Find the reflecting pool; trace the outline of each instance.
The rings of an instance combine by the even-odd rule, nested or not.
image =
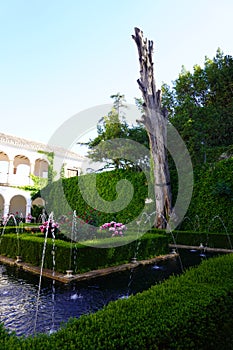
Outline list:
[[[38,299],[38,286],[39,276],[24,271],[18,268],[5,265],[0,265],[0,321],[4,323],[5,327],[19,335],[32,335],[36,332],[49,333],[58,329],[62,323],[66,322],[71,317],[78,317],[84,314],[92,313],[100,309],[111,301],[127,297],[147,289],[174,274],[178,274],[182,272],[180,260],[184,268],[199,264],[202,260],[216,255],[216,253],[212,253],[201,254],[199,250],[195,251],[179,249],[180,258],[173,257],[166,261],[162,261],[157,264],[149,265],[142,267],[138,267],[128,271],[97,278],[89,281],[81,282],[71,282],[65,285],[42,277],[42,285]],[[35,317],[37,307],[38,309],[37,317],[35,325]]]

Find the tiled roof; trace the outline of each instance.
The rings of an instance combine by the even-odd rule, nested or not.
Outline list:
[[[31,150],[36,151],[54,152],[56,155],[60,155],[64,156],[65,155],[68,157],[78,159],[84,159],[84,157],[74,152],[65,149],[61,147],[49,145],[50,144],[45,144],[26,139],[17,137],[15,136],[2,133],[0,133],[0,144],[3,144],[11,146],[18,148]]]

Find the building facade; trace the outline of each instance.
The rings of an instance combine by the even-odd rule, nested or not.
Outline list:
[[[67,177],[78,176],[81,171],[82,163],[84,159],[82,156],[55,146],[47,145],[17,137],[0,133],[0,215],[7,218],[7,215],[16,213],[25,218],[31,213],[32,204],[44,206],[43,198],[39,198],[32,203],[30,191],[24,190],[25,186],[29,187],[34,185],[35,177],[41,179],[48,179],[49,171],[49,167],[54,166],[53,171],[56,175],[57,180],[60,176]]]

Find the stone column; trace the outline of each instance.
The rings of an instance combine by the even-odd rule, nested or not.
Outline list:
[[[7,182],[10,186],[11,185],[13,181],[11,180],[13,180],[12,175],[13,177],[13,171],[14,167],[13,164],[14,160],[9,160],[8,167]]]
[[[9,204],[9,202],[5,202],[4,207],[4,212],[3,215],[5,219],[9,213],[10,202]]]
[[[30,176],[31,174],[34,175],[35,167],[35,162],[30,162],[30,168],[29,181],[29,185],[32,185],[32,187],[34,183]]]
[[[31,214],[31,206],[32,202],[31,204],[31,198],[27,198],[26,209],[26,219],[28,215]]]

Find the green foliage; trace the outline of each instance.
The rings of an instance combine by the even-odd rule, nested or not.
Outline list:
[[[233,227],[231,218],[232,216],[233,181],[232,175],[233,169],[233,159],[229,158],[198,169],[196,167],[195,176],[195,180],[192,200],[186,216],[188,219],[183,221],[180,229],[185,230],[196,230],[201,231],[222,232],[224,233],[229,232],[233,232]],[[190,226],[190,222],[192,222],[192,227]]]
[[[59,180],[46,188],[42,191],[42,197],[46,199],[48,212],[53,211],[56,218],[62,215],[66,215],[71,211],[76,210],[77,216],[81,219],[88,218],[88,222],[93,221],[94,225],[99,226],[107,222],[111,222],[112,220],[126,224],[137,218],[143,209],[145,204],[145,200],[148,196],[148,186],[146,177],[143,172],[138,173],[133,171],[128,171],[121,169],[115,171],[111,171],[95,174],[81,175],[85,177],[87,182],[87,194],[92,206],[88,205],[82,196],[79,186],[79,178],[75,177],[68,179]],[[107,201],[106,206],[108,206],[108,202],[114,201],[117,197],[116,186],[118,182],[123,179],[128,180],[133,187],[134,190],[133,197],[129,204],[124,209],[114,213],[110,213],[107,211],[94,210],[97,194],[104,200]],[[124,193],[125,199],[127,198],[127,192]]]
[[[14,225],[16,224],[12,222],[13,225],[12,226],[8,225],[3,228],[3,225],[1,228],[0,241],[2,237],[1,237],[2,235],[14,232],[16,233],[18,229],[18,227]]]
[[[200,232],[186,231],[179,231],[177,230],[173,232],[176,244],[186,245],[191,246],[200,246],[200,243],[211,248],[232,249],[233,243],[233,236],[232,234],[220,233],[206,232],[198,231]],[[170,243],[174,244],[172,237],[170,237]]]
[[[50,152],[39,150],[38,153],[45,154],[47,157],[49,162],[48,169],[48,180],[47,178],[48,184],[51,184],[53,181],[56,175],[56,171],[54,171],[54,166],[53,168],[54,160],[54,152]]]
[[[94,139],[89,142],[88,143],[89,150],[88,155],[92,160],[96,161],[107,162],[106,167],[113,167],[117,170],[122,164],[122,160],[118,157],[117,159],[112,155],[111,148],[109,145],[110,140],[115,139],[124,138],[127,125],[125,122],[120,120],[120,108],[125,107],[123,103],[125,100],[124,95],[118,93],[110,97],[114,99],[113,107],[111,111],[105,116],[101,119],[97,127],[98,136]]]
[[[139,239],[118,247],[111,247],[110,244],[118,240],[126,240],[128,237],[120,237],[96,240],[96,244],[92,247],[77,243],[65,241],[55,238],[55,256],[56,264],[55,269],[59,272],[65,273],[67,269],[71,269],[76,273],[88,271],[103,268],[109,266],[119,265],[123,263],[130,262],[137,248],[137,258],[141,260],[168,253],[168,237],[164,235],[152,234],[146,234]],[[0,247],[0,254],[14,259],[17,255],[21,256],[23,261],[31,264],[35,266],[41,266],[42,253],[45,242],[44,237],[31,234],[8,234],[2,236]],[[46,244],[46,252],[44,262],[44,268],[53,269],[53,256],[51,253],[53,250],[53,240],[48,237]],[[102,248],[104,240],[106,243],[106,248]]]
[[[90,350],[115,349],[177,349],[184,350],[191,349],[214,350],[218,349],[228,350],[233,341],[232,329],[233,285],[232,275],[233,271],[233,258],[232,254],[203,261],[199,267],[189,269],[181,276],[173,276],[164,282],[156,285],[148,290],[126,299],[111,302],[103,309],[93,314],[82,316],[78,319],[72,319],[57,332],[51,335],[41,335],[25,338],[17,338],[13,335],[9,336],[4,328],[0,328],[0,349],[44,349],[86,349]]]
[[[42,206],[32,205],[31,209],[31,213],[32,217],[34,217],[38,219],[41,214],[42,214],[44,207]]]
[[[145,200],[148,196],[148,188],[146,176],[141,172],[140,173],[120,169],[116,171],[85,175],[88,179],[88,183],[89,199],[93,206],[88,205],[83,198],[79,188],[79,178],[64,179],[56,182],[52,185],[47,187],[42,193],[48,204],[47,208],[48,212],[54,211],[56,219],[62,215],[66,215],[76,209],[79,219],[97,227],[107,222],[115,221],[127,224],[136,218],[144,210]],[[217,152],[209,152],[208,156],[213,162],[210,164],[206,163],[200,167],[196,166],[194,170],[194,184],[192,200],[185,218],[182,224],[178,228],[182,230],[222,232],[233,232],[232,213],[233,181],[232,177],[233,167],[233,158],[220,159],[224,149],[220,148]],[[110,202],[116,199],[116,184],[122,179],[126,179],[133,185],[134,191],[133,199],[126,208],[115,213],[110,213],[98,210],[95,210],[96,192],[90,190],[94,181],[96,175],[96,190],[100,197]],[[177,171],[174,164],[170,158],[170,171],[172,183],[173,203],[175,203],[178,187]],[[85,239],[85,224],[83,234]],[[155,209],[151,207],[151,213]]]
[[[219,181],[221,182],[217,182],[214,187],[216,187],[213,190],[213,195],[219,196],[222,197],[224,196],[227,199],[233,200],[233,194],[232,187],[232,183],[227,183],[224,181]]]
[[[192,73],[188,71],[183,67],[179,76],[175,81],[172,88],[165,84],[162,89],[163,95],[163,105],[168,109],[170,121],[176,127],[184,141],[185,141],[193,160],[197,164],[203,162],[206,150],[211,147],[222,146],[228,146],[233,144],[233,120],[232,116],[233,100],[233,59],[230,55],[225,55],[218,49],[215,57],[211,60],[206,57],[203,69],[199,65],[195,65]]]
[[[97,126],[97,130],[98,136],[86,143],[80,143],[89,146],[88,157],[97,162],[102,162],[99,167],[117,169],[121,168],[125,169],[132,168],[139,171],[141,165],[145,166],[146,162],[149,167],[148,151],[149,143],[147,134],[145,128],[140,124],[130,126],[126,123],[123,112],[120,110],[126,107],[123,102],[125,101],[124,96],[119,93],[110,97],[114,99],[113,107],[109,114],[101,118]],[[135,156],[135,152],[138,153],[137,148],[135,151],[135,144],[125,143],[122,144],[118,139],[124,139],[133,140],[138,143],[147,147],[146,155],[142,154],[137,154],[138,158],[134,162],[131,155]]]

